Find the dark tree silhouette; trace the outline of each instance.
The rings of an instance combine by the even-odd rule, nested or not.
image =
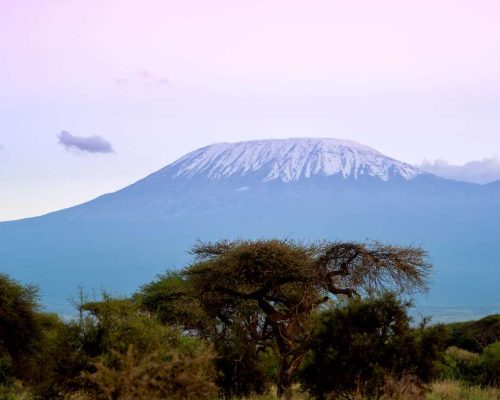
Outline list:
[[[420,248],[385,245],[378,242],[361,243],[339,242],[325,242],[310,244],[290,241],[270,240],[254,241],[222,241],[215,243],[201,243],[192,250],[197,260],[185,272],[195,295],[207,314],[217,319],[221,327],[236,324],[244,326],[249,341],[254,341],[257,347],[273,349],[277,355],[279,367],[277,379],[278,396],[282,397],[290,391],[294,376],[301,364],[307,350],[306,344],[312,330],[312,316],[337,296],[353,296],[382,288],[401,292],[426,291],[427,284],[426,279],[431,266],[426,259],[426,253]]]

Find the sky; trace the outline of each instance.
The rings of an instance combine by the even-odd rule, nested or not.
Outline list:
[[[500,177],[500,3],[496,0],[378,0],[251,0],[138,0],[0,0],[0,221],[34,216],[80,203],[129,184],[169,164],[187,152],[214,142],[270,138],[307,137],[331,137],[355,140],[371,146],[385,154],[442,175],[484,183]]]

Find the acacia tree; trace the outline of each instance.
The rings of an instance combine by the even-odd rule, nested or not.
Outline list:
[[[300,366],[307,351],[307,342],[312,330],[312,318],[314,314],[337,296],[350,297],[378,289],[390,289],[401,293],[426,290],[426,280],[430,267],[426,259],[426,254],[421,248],[392,246],[379,243],[324,242],[311,244],[277,240],[260,240],[256,241],[222,241],[214,243],[202,243],[194,247],[195,262],[184,271],[192,289],[193,293],[208,315],[217,320],[220,329],[237,324],[244,327],[249,341],[253,341],[258,348],[273,348],[278,358],[277,395],[281,397],[290,392],[293,377]]]

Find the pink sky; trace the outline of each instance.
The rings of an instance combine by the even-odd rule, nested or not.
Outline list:
[[[234,141],[258,138],[305,136],[342,137],[362,142],[409,163],[440,158],[459,164],[500,154],[500,1],[313,1],[274,0],[232,1],[140,1],[0,0],[0,146],[0,219],[18,218],[64,207],[123,186],[167,164],[188,151],[216,141]],[[56,136],[63,130],[82,136],[100,135],[111,142],[117,153],[106,155],[72,154],[58,145]],[[36,195],[38,202],[26,200]]]

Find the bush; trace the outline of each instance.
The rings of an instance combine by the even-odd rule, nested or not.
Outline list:
[[[178,332],[174,329],[161,324],[155,317],[141,311],[133,301],[126,299],[114,299],[104,294],[104,300],[97,302],[92,302],[83,305],[84,314],[80,323],[81,334],[85,353],[92,357],[103,356],[108,356],[112,358],[115,352],[125,354],[131,344],[140,353],[150,353],[169,346],[178,339]]]
[[[146,399],[206,399],[212,397],[216,391],[214,365],[213,366],[214,353],[205,342],[200,339],[181,335],[176,329],[163,325],[155,317],[141,311],[134,302],[124,299],[112,299],[106,296],[103,301],[86,304],[83,308],[88,313],[83,320],[82,325],[86,353],[93,356],[91,369],[83,374],[84,380],[93,387],[94,396],[99,399],[121,400],[142,398]]]
[[[276,373],[277,365],[273,355],[269,349],[259,349],[254,342],[250,339],[234,326],[224,338],[220,337],[215,340],[215,346],[218,356],[216,362],[216,367],[219,374],[218,383],[221,389],[224,398],[243,397],[253,394],[263,394],[269,389]]]
[[[480,384],[482,380],[480,364],[480,355],[469,351],[452,346],[447,349],[442,360],[437,363],[440,377],[443,380],[454,380],[466,382],[469,384]]]
[[[481,356],[480,362],[481,368],[483,375],[484,380],[482,383],[487,385],[492,386],[500,387],[500,342],[497,342],[490,345],[486,348]]]
[[[249,336],[245,328],[245,321],[239,321],[229,326],[221,327],[213,316],[209,316],[201,306],[199,299],[193,293],[193,289],[190,282],[183,273],[176,271],[170,271],[144,287],[133,297],[139,305],[140,309],[157,317],[162,323],[178,327],[184,331],[206,338],[212,343],[217,354],[215,364],[218,374],[217,382],[224,398],[247,396],[254,393],[261,394],[265,392],[273,381],[276,371],[276,363],[269,350],[261,347]]]
[[[211,324],[203,310],[197,298],[193,295],[191,286],[185,275],[182,271],[168,271],[165,274],[158,276],[156,280],[142,287],[138,293],[134,296],[134,301],[139,305],[142,310],[152,313],[163,323],[168,325],[180,327],[185,330],[194,331],[199,334],[206,331]]]
[[[198,345],[190,349],[183,347],[171,350],[163,354],[159,353],[144,354],[139,352],[131,345],[126,353],[115,353],[112,361],[104,359],[95,362],[95,372],[85,374],[86,378],[95,385],[95,399],[100,400],[133,400],[138,399],[159,400],[163,399],[176,400],[202,400],[214,398],[217,393],[217,388],[215,384],[215,374],[212,361],[214,356],[208,347]]]
[[[454,380],[463,382],[470,385],[491,386],[500,386],[500,342],[496,342],[486,347],[483,353],[479,354],[455,347],[449,347],[446,351],[442,361],[438,363],[440,378],[446,380]]]
[[[82,389],[80,375],[82,371],[89,367],[90,358],[83,350],[83,338],[81,334],[81,326],[75,322],[64,322],[56,314],[40,314],[38,317],[42,333],[38,351],[35,356],[37,366],[33,370],[29,382],[34,399],[61,399],[70,394]]]
[[[500,340],[500,314],[487,316],[477,321],[462,322],[447,324],[446,329],[448,333],[447,347],[453,346],[477,353],[481,353],[487,346]]]
[[[41,337],[41,333],[37,318],[38,300],[36,287],[24,286],[0,273],[0,385],[8,383],[12,378],[29,378],[33,367],[33,355],[36,351]]]
[[[32,400],[54,400],[72,398],[76,395],[91,399],[127,399],[129,394],[137,394],[138,398],[151,399],[170,398],[203,399],[215,393],[214,351],[200,339],[183,335],[178,330],[163,325],[154,317],[140,311],[132,301],[125,299],[113,299],[105,295],[103,301],[88,303],[81,306],[81,318],[77,321],[65,322],[55,315],[39,313],[32,315],[38,334],[36,345],[31,350],[29,361],[29,372],[22,377],[23,386],[27,389],[20,392],[15,388],[13,375],[8,372],[12,369],[10,353],[0,357],[0,369],[9,379],[0,400],[20,399],[21,394]]]
[[[437,331],[411,330],[407,310],[409,304],[400,302],[394,294],[385,294],[380,297],[366,300],[356,299],[347,304],[326,312],[321,315],[310,340],[310,350],[301,373],[301,381],[305,389],[317,399],[325,399],[328,395],[349,397],[354,393],[372,398],[378,398],[384,395],[391,382],[399,381],[404,377],[413,377],[419,382],[431,379],[433,375],[433,361],[439,357],[440,341]]]

